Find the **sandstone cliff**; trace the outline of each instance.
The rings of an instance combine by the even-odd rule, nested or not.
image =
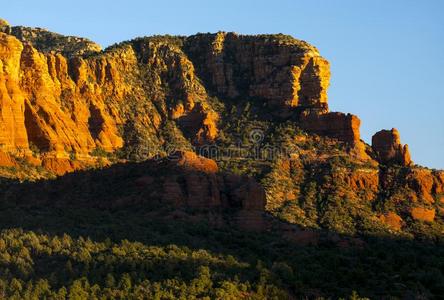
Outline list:
[[[40,161],[64,160],[75,155],[78,160],[91,160],[91,153],[98,148],[110,153],[123,148],[130,148],[144,139],[145,158],[161,150],[167,145],[165,127],[175,130],[174,135],[183,137],[195,145],[213,142],[217,137],[219,116],[210,100],[210,95],[216,95],[222,99],[257,98],[274,114],[281,118],[288,118],[295,109],[313,109],[320,113],[326,112],[328,108],[326,91],[329,83],[329,64],[314,47],[305,42],[286,36],[272,35],[244,36],[231,33],[203,34],[187,37],[161,37],[143,38],[117,45],[100,52],[99,46],[85,39],[61,36],[42,29],[34,29],[23,27],[10,27],[5,23],[0,34],[2,71],[0,79],[2,106],[2,150],[7,154],[29,157],[32,151],[38,152]],[[53,161],[44,165],[48,167],[54,165]]]
[[[86,39],[59,35],[40,28],[15,27],[2,20],[0,26],[0,176],[25,179],[48,178],[77,170],[169,156],[175,164],[163,164],[157,173],[167,172],[160,182],[151,175],[141,176],[134,182],[141,187],[156,183],[157,194],[150,195],[163,203],[198,208],[243,208],[239,218],[248,220],[254,226],[261,222],[254,212],[266,209],[276,216],[299,225],[331,228],[343,232],[352,232],[376,224],[397,232],[417,222],[441,222],[444,211],[444,173],[412,165],[408,147],[401,144],[397,129],[380,131],[374,135],[371,146],[360,140],[360,119],[354,115],[329,111],[327,97],[330,75],[329,64],[314,46],[286,35],[241,35],[234,33],[197,34],[189,37],[157,36],[140,38],[114,45],[103,50],[96,44]],[[115,202],[126,204],[140,201],[132,195]],[[207,155],[218,162],[197,157],[190,150]],[[228,159],[219,155],[222,150],[228,150]],[[267,160],[261,157],[263,148],[267,151]],[[236,158],[234,152],[243,154]]]

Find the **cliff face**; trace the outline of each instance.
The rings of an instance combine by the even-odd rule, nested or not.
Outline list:
[[[285,36],[273,35],[243,36],[232,33],[219,33],[211,35],[201,34],[187,38],[185,44],[186,51],[197,67],[198,73],[212,90],[223,97],[229,98],[250,97],[263,99],[277,116],[285,117],[292,113],[291,108],[315,108],[321,111],[327,111],[327,89],[329,85],[330,73],[328,61],[321,57],[317,49],[305,42]]]
[[[383,223],[396,229],[403,228],[404,220],[437,220],[444,209],[441,199],[444,192],[443,172],[429,170],[412,165],[407,145],[402,146],[397,129],[379,131],[373,138],[371,147],[360,139],[360,119],[355,115],[328,111],[327,92],[330,76],[329,63],[308,43],[283,35],[264,35],[246,36],[233,33],[199,34],[187,37],[159,36],[140,38],[112,46],[102,51],[98,45],[86,39],[59,35],[39,28],[13,27],[3,20],[0,24],[0,175],[29,178],[27,171],[32,170],[33,178],[61,175],[75,170],[110,165],[117,162],[140,161],[182,150],[194,150],[215,158],[224,171],[253,175],[265,185],[267,210],[288,220],[304,225],[336,226],[339,231],[349,230],[352,222],[348,218]],[[243,175],[216,175],[218,168],[215,162],[193,158],[193,168],[202,168],[200,173],[193,172],[180,177],[164,177],[158,197],[164,202],[195,207],[227,207],[228,198],[232,205],[261,210],[265,204],[260,186],[256,181]],[[211,151],[240,146],[242,151],[267,147],[271,152],[289,147],[293,152],[284,157],[273,156],[265,162],[249,157],[224,159]],[[331,218],[336,214],[346,218],[338,225]],[[401,203],[403,208],[394,208],[386,203]],[[142,178],[139,183],[143,184],[153,179]],[[188,164],[183,156],[179,164]],[[338,214],[337,207],[346,207]]]
[[[1,133],[0,142],[4,151],[12,151],[21,148],[28,148],[28,142],[26,130],[24,124],[24,96],[20,88],[19,80],[20,74],[20,65],[21,53],[23,50],[23,45],[13,37],[8,35],[2,34],[0,40],[0,53],[1,57],[0,64],[0,78],[1,124]]]
[[[232,33],[202,34],[185,38],[145,38],[122,44],[100,52],[100,47],[85,39],[61,36],[42,29],[32,29],[24,27],[10,27],[6,25],[0,36],[3,70],[1,75],[2,143],[4,152],[29,157],[32,150],[38,150],[41,160],[65,160],[74,154],[79,161],[95,160],[89,156],[93,150],[99,148],[107,152],[113,152],[124,147],[130,147],[134,142],[126,130],[130,130],[140,137],[151,141],[146,157],[165,146],[164,127],[168,124],[178,129],[175,133],[184,137],[197,146],[217,139],[219,115],[209,101],[209,95],[216,95],[223,99],[235,99],[241,97],[258,98],[275,115],[281,118],[289,117],[294,109],[314,109],[319,112],[327,112],[327,100],[326,91],[329,81],[329,66],[315,48],[304,42],[285,36],[240,36]]]

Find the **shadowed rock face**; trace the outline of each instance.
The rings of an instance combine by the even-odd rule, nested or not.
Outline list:
[[[80,171],[60,177],[56,180],[41,182],[5,185],[0,194],[0,201],[7,202],[12,201],[19,205],[39,205],[85,207],[92,207],[106,209],[113,209],[132,206],[143,206],[147,207],[161,205],[165,207],[170,206],[176,209],[192,209],[199,213],[204,213],[209,210],[221,212],[226,209],[235,214],[237,225],[252,229],[263,229],[263,214],[265,210],[265,192],[263,187],[252,178],[219,172],[218,167],[215,161],[199,156],[192,152],[178,151],[165,158],[148,160],[141,163],[118,164],[101,170]]]

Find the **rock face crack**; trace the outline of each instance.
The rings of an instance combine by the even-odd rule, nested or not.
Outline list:
[[[25,126],[29,144],[33,145],[38,148],[40,152],[46,152],[50,150],[51,143],[44,131],[42,129],[43,125],[39,123],[39,117],[32,109],[30,104],[27,101],[25,104],[25,109],[24,113],[25,117]]]
[[[91,134],[94,140],[98,139],[99,137],[100,132],[102,131],[103,125],[105,122],[104,118],[103,118],[99,109],[93,105],[91,105],[89,109],[90,115],[89,119],[88,120],[88,127]]]

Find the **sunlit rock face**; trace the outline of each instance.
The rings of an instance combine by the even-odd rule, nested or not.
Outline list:
[[[442,201],[444,193],[444,172],[413,166],[407,145],[402,145],[397,129],[379,131],[373,137],[371,146],[360,139],[360,118],[356,115],[329,111],[327,93],[330,77],[329,62],[321,56],[314,46],[286,35],[241,35],[233,33],[198,34],[186,37],[160,36],[140,38],[114,45],[104,50],[89,39],[59,35],[43,29],[13,26],[0,19],[0,177],[6,169],[11,178],[19,178],[20,171],[34,171],[33,178],[48,178],[94,167],[105,170],[117,163],[138,162],[167,157],[171,159],[155,172],[168,172],[158,178],[152,174],[143,174],[133,184],[145,188],[154,184],[152,197],[163,203],[203,210],[233,208],[239,209],[238,220],[244,227],[261,228],[263,210],[280,215],[288,222],[306,226],[317,226],[320,221],[343,233],[350,229],[349,217],[385,226],[394,231],[402,231],[411,221],[434,222],[442,217]],[[208,146],[262,146],[262,142],[274,150],[287,147],[298,150],[285,157],[274,157],[272,161],[258,162],[251,158],[221,160],[198,156],[197,152]],[[140,200],[136,197],[117,199],[113,205],[127,205]],[[261,130],[259,140],[252,139],[249,125]],[[354,211],[324,208],[332,203]],[[329,223],[337,213],[342,213],[338,223]],[[325,216],[318,215],[320,206],[324,209]],[[387,203],[388,209],[374,210]]]
[[[300,126],[309,132],[336,139],[347,144],[351,147],[350,153],[355,155],[358,158],[364,160],[370,160],[370,158],[366,152],[365,145],[361,140],[360,135],[360,127],[361,121],[356,115],[334,112],[321,113],[308,111],[303,113],[300,119]]]
[[[0,85],[1,114],[0,124],[2,131],[0,138],[3,153],[28,157],[31,151],[38,151],[40,160],[65,160],[75,154],[76,159],[89,163],[45,163],[45,167],[57,166],[55,171],[60,174],[88,164],[95,160],[88,157],[96,149],[112,152],[131,146],[135,139],[151,145],[144,155],[148,157],[166,145],[164,130],[167,124],[174,129],[174,135],[181,136],[193,145],[200,145],[213,142],[218,136],[218,123],[221,117],[209,99],[211,95],[217,95],[221,99],[234,99],[241,97],[260,99],[271,113],[279,118],[291,117],[295,109],[310,109],[320,113],[328,112],[327,95],[330,74],[328,62],[320,56],[316,48],[303,41],[282,35],[268,35],[246,36],[232,33],[200,34],[188,37],[155,37],[138,39],[111,47],[104,51],[96,44],[84,38],[64,36],[40,28],[12,27],[5,20],[0,23],[1,62]]]
[[[270,35],[248,36],[220,32],[216,34],[200,34],[187,38],[185,44],[186,51],[196,64],[197,71],[210,89],[227,98],[250,97],[263,99],[272,109],[276,116],[285,117],[291,115],[291,109],[297,107],[317,109],[321,111],[327,110],[327,89],[329,85],[330,74],[329,63],[321,57],[317,49],[306,42],[282,35]]]

